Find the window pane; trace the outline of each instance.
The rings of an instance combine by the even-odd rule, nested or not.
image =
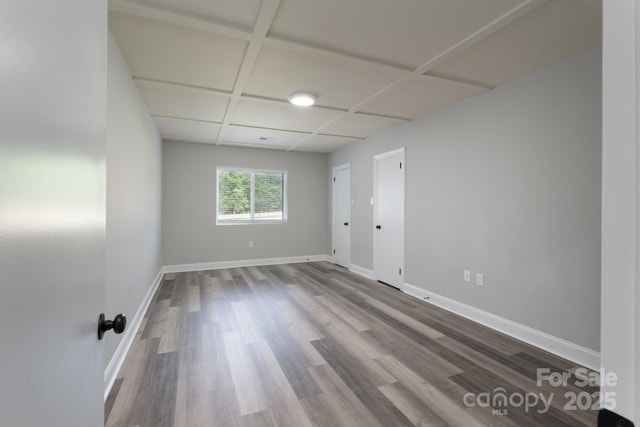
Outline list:
[[[220,224],[229,223],[287,222],[287,197],[286,193],[287,171],[262,171],[246,169],[217,168],[217,203],[216,222]]]
[[[262,172],[256,172],[254,177],[255,207],[255,220],[284,220],[283,208],[284,196],[284,173]]]
[[[250,220],[251,206],[250,194],[251,184],[251,173],[248,171],[236,171],[218,170],[218,182],[219,188],[218,193],[219,201],[218,205],[219,211],[218,219],[223,221],[238,220]]]

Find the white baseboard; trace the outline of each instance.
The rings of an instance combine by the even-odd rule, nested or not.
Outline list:
[[[256,266],[272,265],[309,262],[328,261],[328,255],[313,255],[309,256],[302,256],[275,258],[255,259],[228,261],[187,264],[170,265],[164,266],[163,270],[165,273],[186,272],[210,270],[229,268]]]
[[[115,352],[106,367],[104,373],[104,381],[105,385],[104,400],[106,400],[115,381],[117,375],[124,361],[136,335],[146,312],[162,280],[164,273],[164,268],[161,268],[147,292],[133,318],[128,320],[128,326]]]
[[[600,353],[546,333],[495,315],[471,306],[431,292],[405,282],[403,292],[422,300],[456,314],[525,342],[583,366],[598,371],[600,367]]]
[[[376,280],[375,276],[374,271],[364,268],[354,264],[350,264],[349,269],[351,271],[364,277],[372,280]]]

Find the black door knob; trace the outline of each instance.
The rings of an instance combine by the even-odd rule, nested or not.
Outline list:
[[[376,225],[376,229],[380,230],[382,228],[381,225]]]
[[[343,222],[345,223],[342,225],[347,226],[350,224],[348,222]]]
[[[127,321],[126,316],[122,314],[118,314],[113,320],[105,320],[105,316],[102,312],[99,317],[98,332],[98,338],[100,341],[103,337],[105,332],[113,328],[115,334],[120,334],[125,331]]]

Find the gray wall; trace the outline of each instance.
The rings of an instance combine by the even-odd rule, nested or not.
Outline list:
[[[327,171],[327,155],[320,154],[235,148],[200,144],[165,142],[163,153],[163,256],[164,264],[168,265],[299,256],[324,255],[329,251],[329,219],[327,215],[329,173]],[[216,170],[217,166],[288,170],[288,222],[284,224],[231,225],[216,226]],[[254,241],[254,248],[249,248],[249,240]]]
[[[106,225],[106,316],[111,319],[115,314],[122,312],[132,318],[161,268],[161,187],[161,141],[145,105],[131,77],[131,73],[114,39],[110,34],[108,49],[107,140],[106,149],[107,188]],[[105,334],[106,362],[111,359],[123,335]]]
[[[351,162],[354,204],[352,211],[352,263],[373,270],[372,206],[368,205],[372,192],[372,155],[402,146],[406,147],[406,282],[595,350],[599,348],[600,308],[601,98],[601,50],[587,52],[504,85],[490,92],[420,118],[333,153],[327,168]],[[464,269],[485,274],[485,287],[462,282]]]

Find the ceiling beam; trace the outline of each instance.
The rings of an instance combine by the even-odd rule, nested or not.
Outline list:
[[[162,118],[185,121],[202,123],[215,124],[219,125],[222,123],[221,122],[209,120],[199,119],[187,118],[178,116],[168,115],[154,114],[150,114],[151,117],[156,118]]]
[[[228,98],[232,96],[232,92],[229,91],[202,86],[163,80],[159,79],[148,78],[134,75],[133,80],[137,82],[146,82],[165,85],[192,89],[209,92],[224,97]]]
[[[281,0],[263,0],[258,15],[254,29],[252,34],[236,80],[230,101],[225,112],[223,123],[219,131],[217,138],[218,144],[221,144],[228,126],[238,107],[240,100],[254,67],[266,36],[271,26],[281,2]]]
[[[433,72],[429,71],[421,75],[419,78],[435,79],[444,81],[449,82],[454,82],[476,88],[484,89],[488,91],[493,90],[496,86],[486,84],[481,82],[460,78]]]
[[[109,0],[109,10],[139,17],[145,18],[176,25],[192,29],[203,31],[232,38],[248,41],[251,37],[251,32],[233,28],[227,25],[223,25],[212,22],[208,20],[191,17],[157,8],[126,2],[122,0]]]
[[[405,66],[390,63],[346,52],[343,52],[325,47],[315,46],[309,44],[301,41],[297,41],[280,37],[269,35],[264,41],[265,46],[277,48],[322,59],[329,59],[352,63],[359,65],[372,66],[380,68],[384,68],[398,72],[408,74],[413,72],[412,68]]]

